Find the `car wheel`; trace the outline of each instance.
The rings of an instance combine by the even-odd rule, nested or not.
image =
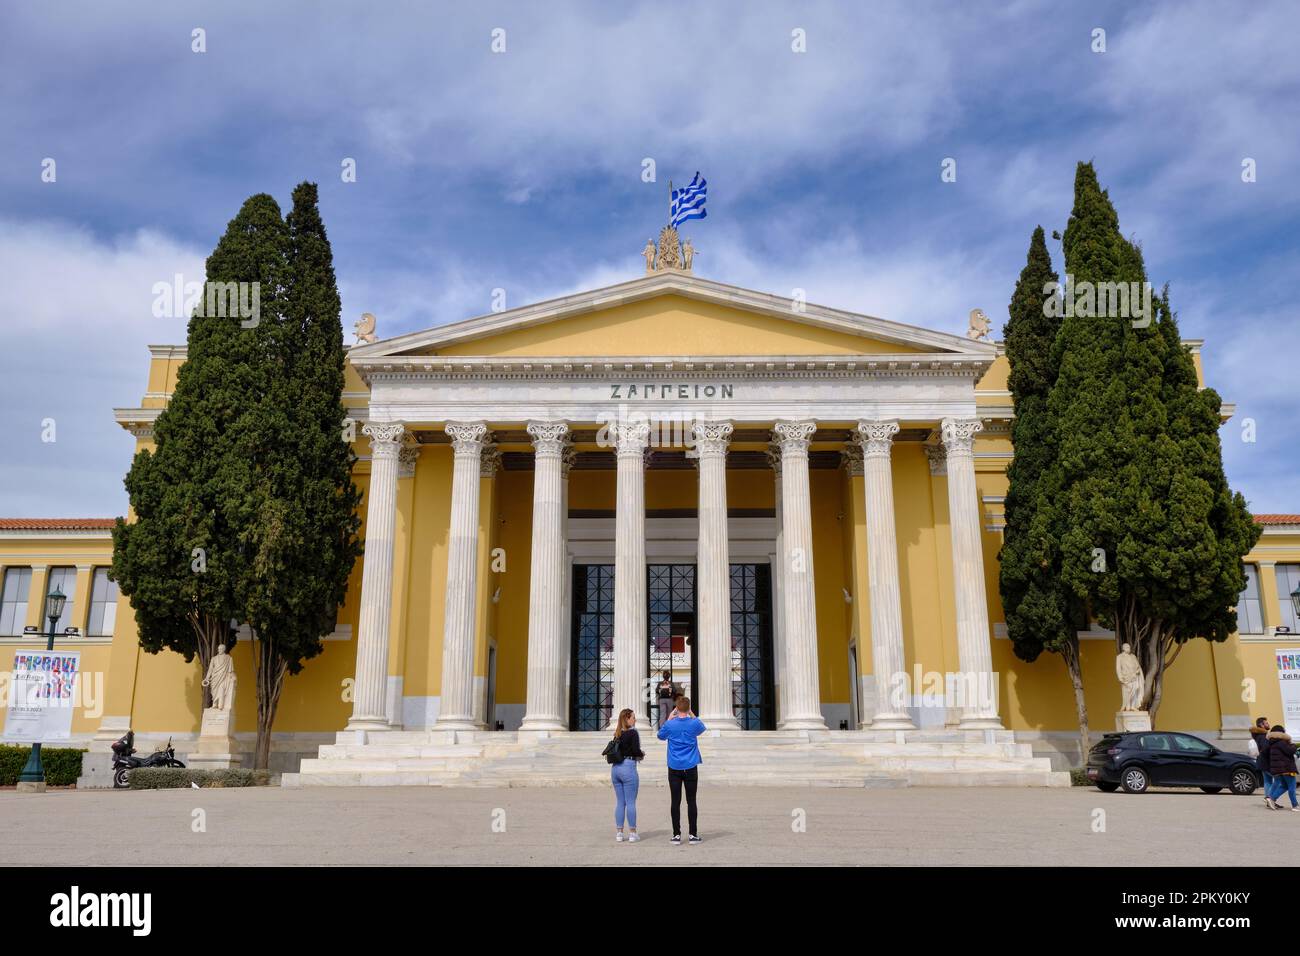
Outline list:
[[[1239,795],[1250,795],[1257,787],[1257,782],[1253,772],[1244,768],[1239,768],[1233,772],[1231,780],[1231,788],[1233,793]]]
[[[1222,791],[1224,789],[1221,787],[1204,786],[1199,789],[1208,794],[1216,794]]]
[[[1137,794],[1146,792],[1149,786],[1149,776],[1141,767],[1130,767],[1123,770],[1121,776],[1121,785],[1127,793]]]
[[[1118,789],[1119,785],[1118,783],[1098,781],[1095,784],[1098,789],[1103,792],[1110,793],[1114,792]]]

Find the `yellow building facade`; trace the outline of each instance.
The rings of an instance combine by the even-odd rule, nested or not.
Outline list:
[[[415,731],[554,735],[601,728],[624,705],[655,721],[653,678],[666,670],[711,727],[739,732],[863,730],[910,734],[1009,732],[1041,753],[1077,754],[1074,697],[1063,664],[1051,654],[1030,665],[1016,659],[1006,638],[996,582],[1012,412],[1005,355],[994,342],[945,334],[723,285],[674,268],[611,287],[350,348],[344,401],[354,427],[365,549],[323,653],[286,682],[275,725],[273,767],[292,771],[322,745]],[[14,651],[40,646],[22,627],[40,627],[44,595],[57,583],[71,596],[58,648],[82,649],[83,697],[74,714],[72,742],[100,750],[131,727],[143,743],[174,737],[182,754],[198,733],[202,704],[199,663],[139,651],[130,605],[107,579],[111,521],[0,521],[0,668],[11,668]],[[1221,644],[1190,642],[1168,673],[1157,723],[1242,745],[1254,715],[1284,718],[1275,652],[1300,647],[1300,628],[1288,595],[1300,582],[1300,515],[1269,515],[1248,563],[1239,634]],[[1085,689],[1094,730],[1111,730],[1120,702],[1113,635],[1097,630],[1081,633]],[[114,410],[118,423],[145,449],[186,355],[182,346],[154,346],[141,404]],[[233,724],[242,746],[251,753],[256,717],[249,641],[234,646],[239,685]]]

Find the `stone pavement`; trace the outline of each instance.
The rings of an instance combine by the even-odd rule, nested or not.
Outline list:
[[[174,790],[170,791],[52,791],[42,795],[0,791],[0,816],[8,838],[0,841],[0,865],[64,864],[125,865],[153,863],[331,865],[363,864],[578,865],[842,864],[889,865],[997,864],[1090,865],[1096,864],[1223,865],[1258,864],[1260,848],[1300,840],[1300,813],[1268,811],[1259,796],[1204,795],[1198,791],[1163,791],[1145,795],[1103,794],[1094,789],[972,788],[849,789],[708,787],[700,790],[702,846],[670,846],[667,789],[646,787],[639,802],[642,843],[630,845],[613,842],[612,792],[594,788],[466,789],[420,788]],[[1105,832],[1094,832],[1098,810],[1104,811]],[[207,832],[192,832],[198,820]]]

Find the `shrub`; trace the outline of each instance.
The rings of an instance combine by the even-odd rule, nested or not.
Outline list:
[[[231,788],[269,785],[271,773],[267,770],[234,769],[206,770],[183,768],[142,767],[130,771],[127,776],[130,789],[138,790],[184,788],[196,784],[201,788]]]
[[[82,756],[86,751],[79,749],[43,746],[41,754],[47,786],[73,786],[81,774]],[[32,750],[29,746],[0,745],[0,786],[15,786]]]

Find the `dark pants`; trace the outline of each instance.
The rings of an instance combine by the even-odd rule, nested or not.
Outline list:
[[[697,809],[696,796],[698,781],[698,768],[694,767],[686,770],[669,769],[669,782],[671,793],[671,818],[674,835],[681,835],[680,818],[680,806],[683,784],[685,788],[688,815],[689,835],[697,835]]]

